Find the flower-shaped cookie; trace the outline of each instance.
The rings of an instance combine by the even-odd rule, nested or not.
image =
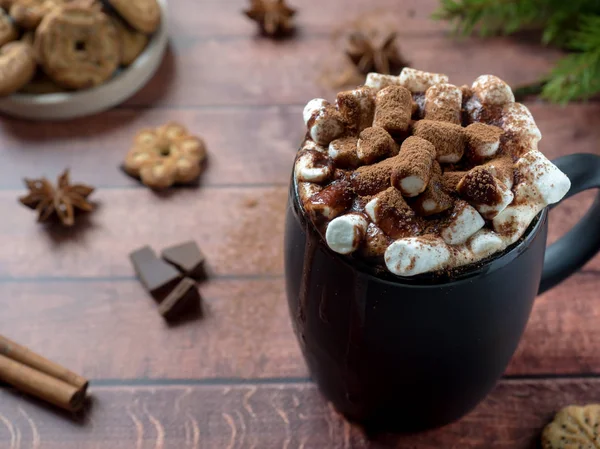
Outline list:
[[[542,434],[542,449],[595,449],[600,448],[600,404],[593,404],[585,406],[569,406],[564,408],[557,413],[553,422],[547,425]]]
[[[140,179],[147,186],[154,189],[168,188],[174,184],[184,184],[189,183],[197,179],[201,173],[202,163],[206,157],[206,150],[204,142],[199,138],[189,134],[185,127],[179,124],[171,122],[157,128],[140,130],[134,141],[134,145],[125,158],[124,167],[127,173]]]

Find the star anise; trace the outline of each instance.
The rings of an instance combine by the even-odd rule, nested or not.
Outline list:
[[[290,33],[293,29],[293,24],[292,19],[296,11],[285,4],[285,0],[251,0],[251,4],[250,9],[243,11],[247,16],[258,23],[262,32],[271,36],[281,36]]]
[[[362,74],[367,74],[370,72],[375,72],[383,74],[390,74],[400,70],[409,64],[404,60],[400,54],[396,40],[397,38],[397,33],[391,32],[382,39],[380,45],[360,31],[355,31],[348,36],[348,43],[346,53]]]
[[[57,217],[64,226],[73,226],[75,222],[75,208],[89,213],[94,209],[94,205],[86,199],[93,193],[94,188],[90,186],[82,184],[70,184],[69,170],[67,168],[58,178],[56,188],[46,178],[34,179],[24,179],[25,184],[29,190],[29,194],[20,198],[19,201],[24,205],[38,212],[38,221],[43,222],[48,220],[53,217]]]

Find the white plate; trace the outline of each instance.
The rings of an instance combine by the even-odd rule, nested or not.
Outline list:
[[[30,94],[14,94],[8,97],[0,98],[0,112],[16,117],[40,120],[62,120],[91,115],[111,108],[123,102],[141,89],[157,71],[163,59],[168,41],[167,6],[167,0],[158,0],[162,11],[161,26],[153,36],[147,47],[132,65],[122,71],[109,81],[95,88],[76,92],[55,93],[38,95]]]

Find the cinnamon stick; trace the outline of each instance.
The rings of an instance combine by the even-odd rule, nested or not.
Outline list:
[[[15,360],[9,358],[4,355],[0,355],[0,380],[4,381],[19,390],[37,397],[57,406],[70,411],[76,411],[82,408],[85,398],[85,388],[79,388],[30,367]]]
[[[80,376],[53,362],[44,358],[25,347],[18,344],[7,338],[0,335],[0,354],[6,357],[21,363],[30,367],[73,386],[84,391],[84,395],[90,381]]]

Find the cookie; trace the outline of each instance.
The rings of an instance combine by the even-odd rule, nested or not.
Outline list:
[[[111,17],[112,20],[118,32],[121,45],[121,57],[120,62],[122,66],[129,66],[136,60],[146,47],[149,41],[148,36],[135,30],[130,27],[117,17]]]
[[[51,79],[61,86],[68,89],[81,89],[93,87],[103,83],[113,76],[120,62],[120,44],[117,31],[107,15],[95,9],[75,4],[60,8],[46,16],[36,31],[35,46],[37,56],[44,71]]]
[[[146,129],[139,132],[134,141],[134,145],[127,155],[124,164],[125,171],[131,175],[140,178],[143,183],[149,187],[156,189],[167,188],[174,184],[184,184],[189,183],[197,179],[201,173],[202,163],[206,157],[206,149],[203,141],[197,137],[191,136],[184,127],[176,123],[169,123],[156,129]]]
[[[17,91],[30,82],[34,75],[36,70],[36,64],[32,47],[26,43],[17,41],[3,45],[0,49],[0,96],[4,96],[9,95]]]
[[[42,71],[38,70],[33,79],[27,84],[20,89],[19,92],[27,94],[38,95],[58,93],[66,91],[59,86],[53,81]]]
[[[35,29],[40,23],[44,16],[48,14],[60,6],[68,2],[68,0],[13,0],[9,10],[12,18],[18,25],[25,29]]]
[[[559,411],[556,415],[553,422],[547,425],[542,434],[542,449],[572,449],[589,448],[591,449],[600,448],[600,405],[594,404],[585,406],[569,406]]]
[[[2,9],[0,9],[0,46],[1,46],[9,42],[17,40],[19,34],[17,29],[13,22],[7,13]]]
[[[127,23],[137,30],[143,33],[150,34],[156,31],[160,25],[161,17],[161,10],[156,0],[108,0],[109,4],[125,19]]]
[[[9,11],[10,7],[11,7],[15,0],[0,0],[0,8],[3,8],[5,11]]]

